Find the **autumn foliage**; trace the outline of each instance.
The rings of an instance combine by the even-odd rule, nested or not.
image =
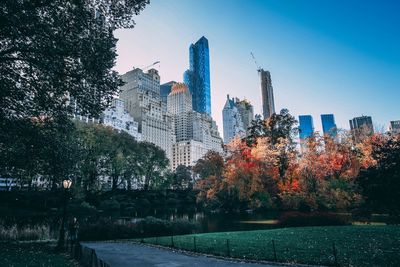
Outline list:
[[[242,209],[274,209],[309,210],[337,210],[341,211],[360,206],[363,201],[363,197],[356,183],[356,179],[361,171],[376,165],[377,161],[374,155],[374,149],[384,141],[383,135],[376,135],[365,138],[360,144],[354,144],[350,135],[346,132],[340,132],[334,139],[329,136],[322,136],[317,133],[307,140],[306,144],[300,151],[295,142],[296,122],[286,110],[265,121],[259,120],[254,121],[252,126],[254,131],[250,132],[250,136],[244,139],[236,138],[226,147],[227,152],[225,158],[219,157],[218,161],[208,155],[202,162],[203,166],[208,161],[208,170],[218,169],[218,173],[211,173],[201,176],[197,183],[197,187],[200,191],[198,200],[211,208],[235,211]],[[215,162],[219,162],[219,168],[211,167]],[[195,172],[202,168],[199,164],[194,168]]]

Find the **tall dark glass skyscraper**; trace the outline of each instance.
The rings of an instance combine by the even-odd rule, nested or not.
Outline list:
[[[210,83],[210,74],[209,53],[209,49],[208,40],[203,36],[195,44],[191,44],[189,50],[189,69],[184,74],[184,82],[188,86],[192,96],[193,109],[198,112],[202,113],[206,113],[211,115],[211,106]]]
[[[313,119],[311,115],[300,115],[299,118],[299,133],[300,139],[301,141],[312,136],[314,132],[314,128]]]
[[[332,138],[335,138],[337,135],[337,127],[335,123],[335,119],[333,114],[321,114],[321,119],[323,131],[324,135],[328,135]]]

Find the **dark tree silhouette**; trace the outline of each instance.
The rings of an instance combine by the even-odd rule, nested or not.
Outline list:
[[[357,181],[362,190],[368,208],[374,211],[384,211],[392,214],[399,215],[400,213],[400,135],[396,136],[390,136],[382,143],[377,141],[373,146],[372,156],[377,161],[376,165],[361,171]]]

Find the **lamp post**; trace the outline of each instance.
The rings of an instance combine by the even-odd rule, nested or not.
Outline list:
[[[65,226],[66,214],[66,210],[68,198],[68,191],[72,184],[72,181],[69,179],[65,179],[64,181],[63,179],[62,185],[64,189],[63,208],[63,215],[60,230],[58,243],[57,245],[58,249],[62,250],[64,249],[65,237]]]

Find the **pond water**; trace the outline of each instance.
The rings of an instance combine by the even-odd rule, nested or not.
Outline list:
[[[129,222],[138,218],[143,218],[149,216],[167,220],[184,219],[198,222],[200,226],[200,232],[212,232],[231,231],[254,230],[258,230],[276,228],[277,219],[283,212],[270,212],[261,214],[249,213],[234,214],[216,213],[210,213],[191,211],[193,212],[183,212],[175,211],[171,212],[161,211],[152,211],[154,212],[143,214],[135,214],[135,217],[121,217],[119,222]]]
[[[132,221],[132,219],[143,218],[149,216],[167,220],[184,219],[198,222],[200,226],[200,232],[212,232],[235,231],[258,230],[272,229],[278,227],[278,218],[285,214],[291,212],[279,211],[273,211],[261,213],[237,213],[233,214],[225,213],[211,213],[199,212],[195,210],[190,211],[170,210],[154,210],[139,214],[135,214],[135,217],[124,217],[119,219],[126,222]],[[348,213],[336,213],[339,215],[348,217],[353,224],[386,224],[388,219],[387,215],[378,215],[378,214],[371,216],[368,220],[353,217]]]

